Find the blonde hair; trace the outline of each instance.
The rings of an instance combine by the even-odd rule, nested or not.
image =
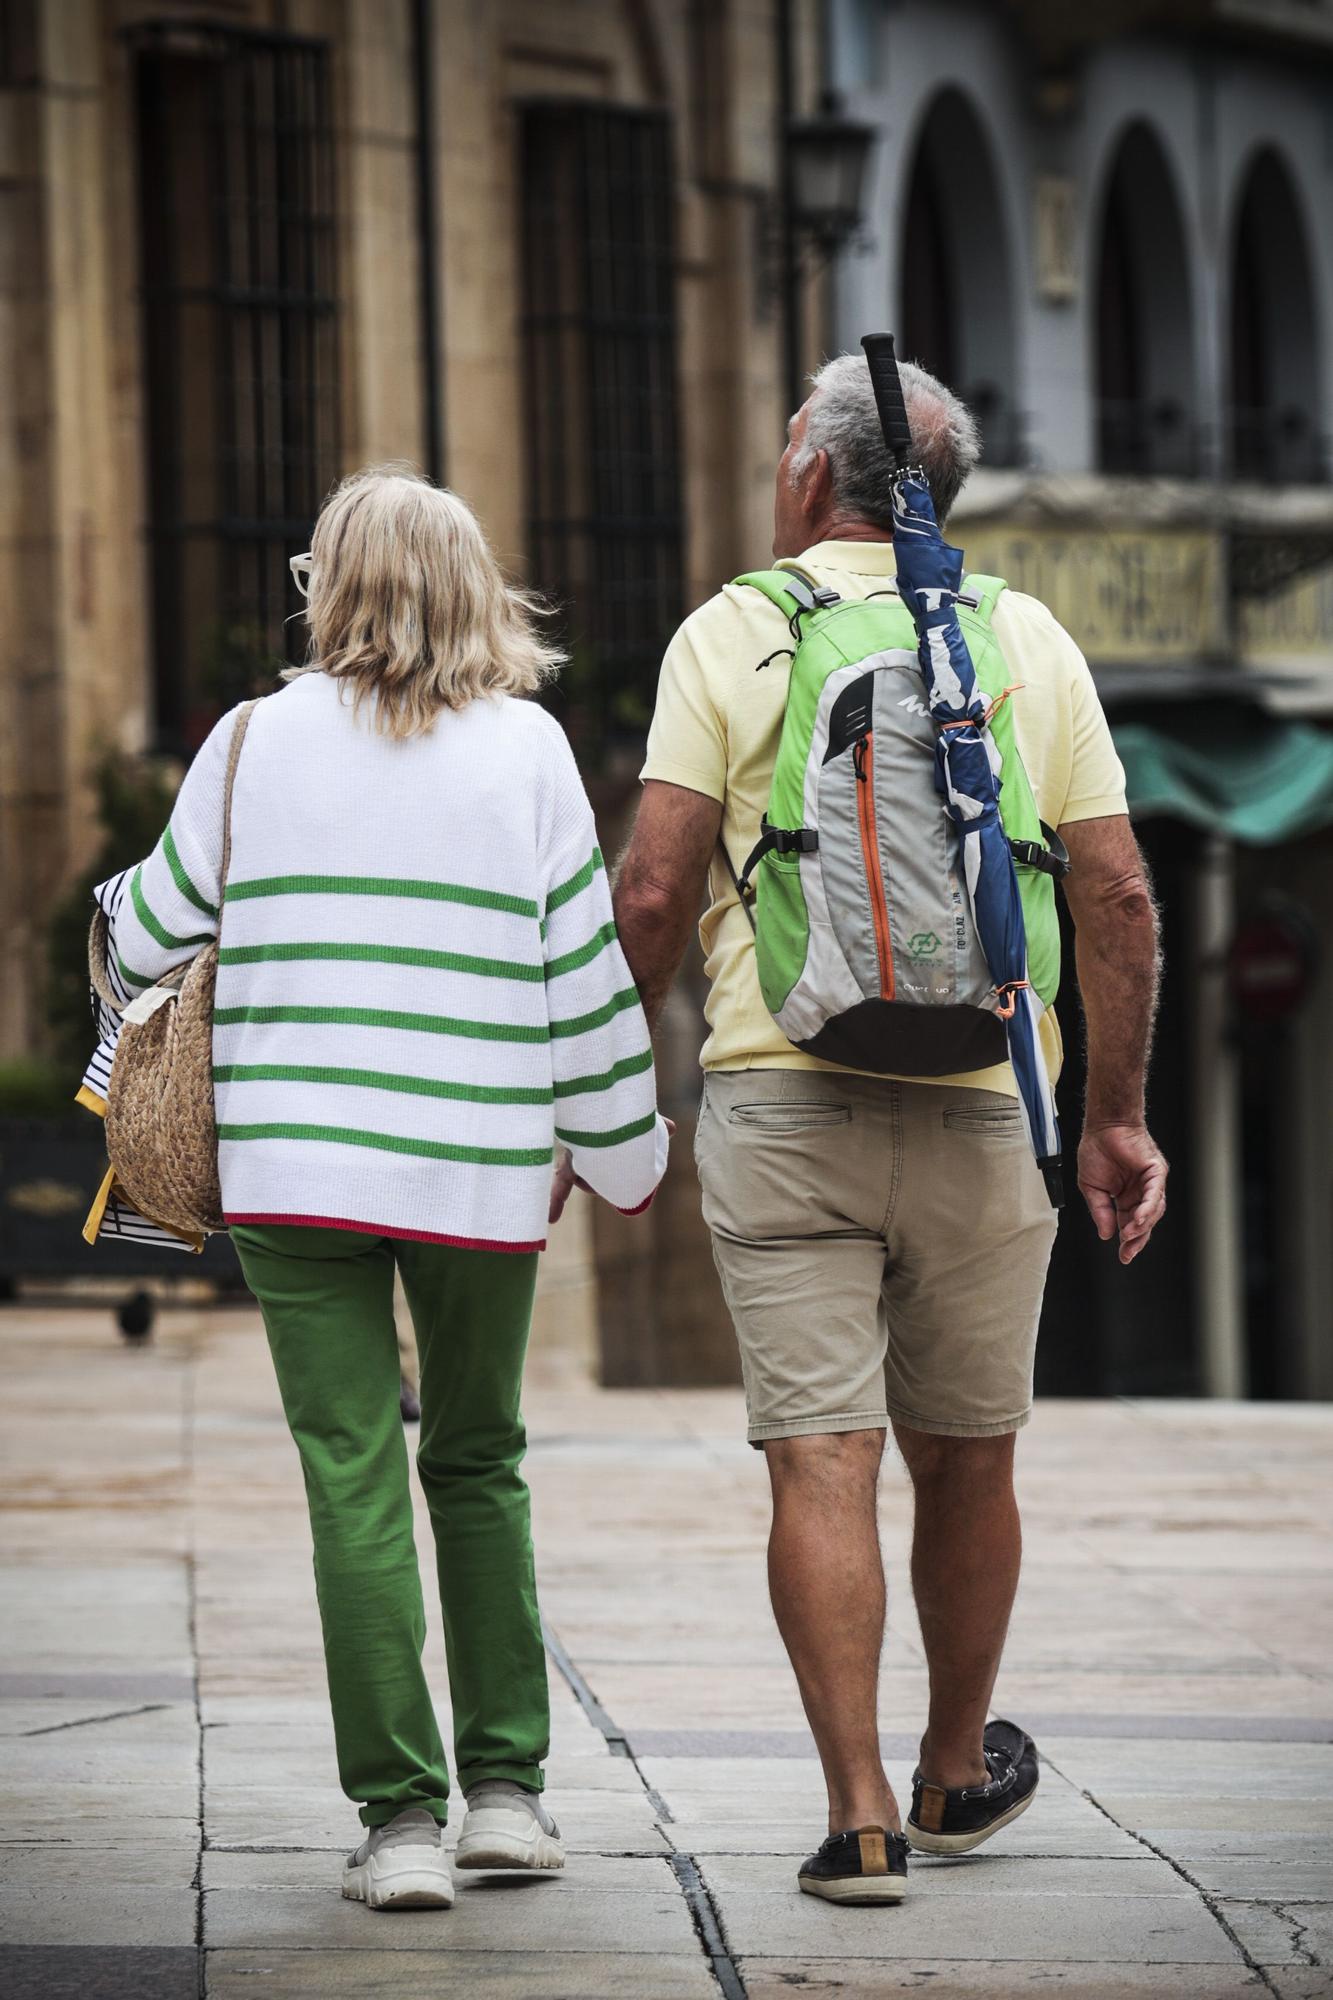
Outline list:
[[[284,679],[317,671],[352,684],[355,706],[373,696],[376,726],[399,739],[427,730],[443,709],[461,709],[480,695],[530,695],[559,669],[564,657],[536,628],[549,607],[506,581],[473,510],[458,495],[405,465],[367,467],[343,480],[327,498],[314,529],[307,615],[310,637],[306,662],[285,672]]]

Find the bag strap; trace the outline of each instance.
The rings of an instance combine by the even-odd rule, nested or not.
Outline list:
[[[725,843],[719,834],[718,850],[721,854],[728,874],[736,891],[737,897],[750,925],[752,932],[756,932],[756,927],[754,915]]]
[[[230,743],[224,783],[223,838],[219,874],[218,928],[220,933],[222,906],[230,860],[230,826],[233,789],[241,749],[251,716],[258,703],[257,698],[244,704],[238,709]],[[89,933],[88,956],[90,982],[96,995],[117,1014],[131,1003],[119,995],[111,983],[107,970],[110,941],[109,923],[100,906],[94,912]],[[177,983],[188,967],[182,965],[158,984]]]
[[[232,800],[236,773],[241,750],[252,715],[259,704],[259,697],[240,705],[230,741],[224,785],[223,821],[223,836],[219,875],[218,925],[220,930],[223,905],[230,864]]]

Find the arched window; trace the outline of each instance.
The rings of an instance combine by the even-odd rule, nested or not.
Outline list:
[[[971,407],[982,430],[985,460],[992,464],[1013,465],[1022,459],[1022,428],[1015,402],[1014,338],[1009,253],[993,155],[976,114],[961,92],[949,87],[936,98],[924,122],[912,161],[904,219],[900,283],[901,353],[916,360],[956,390]]]
[[[1257,156],[1247,174],[1236,214],[1231,272],[1230,317],[1230,446],[1232,470],[1240,477],[1291,482],[1320,481],[1327,475],[1319,419],[1317,319],[1305,228],[1288,172],[1276,152],[1268,147]]]
[[[1192,315],[1184,232],[1171,176],[1159,142],[1147,124],[1135,122],[1121,141],[1108,179],[1102,213],[1095,314],[1095,375],[1098,404],[1098,460],[1103,471],[1187,476],[1198,470]]]

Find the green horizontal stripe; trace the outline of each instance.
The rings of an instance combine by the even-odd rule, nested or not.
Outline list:
[[[215,1009],[215,1026],[280,1023],[367,1026],[507,1042],[544,1043],[549,1039],[547,1027],[500,1022],[478,1021],[442,1016],[357,1007],[284,1005],[240,1006]]]
[[[552,1039],[579,1035],[606,1024],[620,1012],[637,1005],[639,997],[635,986],[631,985],[616,993],[603,1005],[583,1015],[558,1021],[551,1021],[549,1031]]]
[[[515,1087],[480,1085],[348,1067],[287,1064],[220,1064],[213,1067],[214,1082],[284,1081],[367,1088],[448,1100],[507,1105],[545,1105],[551,1102],[555,1093],[551,1086]]]
[[[214,934],[210,932],[194,936],[182,937],[173,935],[160,923],[148,905],[143,895],[141,885],[142,863],[131,878],[130,889],[135,912],[142,927],[159,945],[168,950],[178,950],[210,943]]]
[[[156,981],[154,977],[138,973],[129,967],[117,950],[114,954],[116,966],[123,981],[127,984],[137,985],[146,989],[154,985]]]
[[[163,833],[163,853],[177,887],[183,897],[209,918],[216,918],[217,911],[195,887],[181,861],[170,824]]]
[[[556,1137],[563,1143],[590,1148],[603,1148],[615,1146],[652,1131],[657,1123],[655,1110],[640,1119],[608,1131],[570,1131],[556,1126]]]
[[[584,966],[592,961],[610,944],[617,939],[615,920],[608,920],[587,943],[564,954],[548,963],[545,969],[545,975],[548,980]]]
[[[457,903],[537,919],[540,913],[534,900],[459,884],[400,878],[323,875],[292,875],[255,878],[227,884],[227,900],[242,900],[281,895],[314,895],[375,896]]]
[[[219,966],[275,962],[336,961],[391,964],[540,983],[546,975],[541,964],[408,947],[329,941],[312,941],[224,947],[218,953]]]
[[[641,1074],[653,1066],[653,1053],[651,1048],[646,1048],[637,1055],[621,1059],[606,1071],[557,1081],[554,1086],[555,1099],[584,1094],[606,1091],[623,1079]]]
[[[218,1140],[239,1141],[282,1139],[351,1145],[403,1155],[471,1164],[520,1167],[549,1165],[553,1159],[553,1148],[484,1148],[408,1138],[397,1135],[344,1127],[282,1122],[267,1122],[251,1124],[226,1124],[218,1126]]]
[[[555,911],[589,886],[596,871],[604,866],[603,859],[599,849],[595,847],[589,860],[570,878],[549,893],[546,904],[547,919]]]

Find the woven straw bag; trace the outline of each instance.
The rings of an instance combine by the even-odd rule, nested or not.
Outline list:
[[[117,997],[107,975],[108,924],[100,909],[94,917],[89,943],[90,974],[95,992],[123,1017],[108,1086],[105,1133],[108,1157],[118,1180],[136,1207],[154,1220],[187,1234],[224,1230],[218,1170],[218,1150],[212,1072],[213,1015],[219,939],[215,938],[188,964],[128,1005]],[[219,885],[218,936],[230,858],[231,804],[237,763],[255,701],[239,709],[230,746],[224,787],[223,838]]]

